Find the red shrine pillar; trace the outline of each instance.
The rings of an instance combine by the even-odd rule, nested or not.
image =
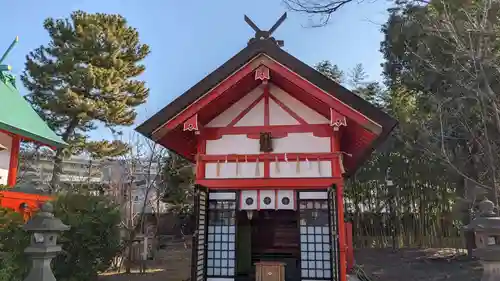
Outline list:
[[[11,186],[15,186],[17,178],[18,163],[20,147],[20,143],[21,139],[19,135],[14,135],[12,138],[11,149],[10,153],[9,168],[8,172],[7,185],[13,187]]]
[[[347,277],[347,263],[346,246],[347,244],[346,239],[344,207],[343,192],[344,184],[342,180],[341,182],[336,185],[336,198],[337,216],[338,225],[337,227],[339,243],[339,268],[340,281],[346,281]],[[331,145],[331,152],[341,153],[340,144],[341,135],[338,129],[334,130],[334,134],[332,138]],[[336,161],[333,163],[332,161],[332,175],[342,177],[344,172],[340,162]],[[332,110],[331,115],[332,124],[335,119]],[[340,158],[344,155],[339,155]]]
[[[347,250],[346,248],[347,266],[347,273],[352,273],[352,272],[354,265],[354,260],[353,241],[352,224],[351,222],[347,222],[345,223],[346,237],[346,242]]]

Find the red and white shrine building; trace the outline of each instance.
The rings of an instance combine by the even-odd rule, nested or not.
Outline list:
[[[354,173],[380,142],[384,140],[396,124],[395,120],[364,100],[281,49],[272,37],[252,41],[239,53],[137,128],[139,132],[196,164],[196,192],[195,205],[197,220],[197,229],[193,245],[192,280],[224,281],[243,280],[254,280],[256,275],[255,264],[261,261],[278,262],[284,265],[284,280],[346,280],[346,241],[344,229],[343,194],[345,178]]]

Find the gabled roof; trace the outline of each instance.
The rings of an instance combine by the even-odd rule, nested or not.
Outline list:
[[[4,72],[0,72],[0,129],[46,145],[53,147],[61,147],[66,146],[66,143],[49,128],[49,127],[41,118],[24,98],[20,94],[16,88],[14,82],[14,77]]]
[[[157,113],[148,120],[136,128],[138,132],[151,139],[154,131],[173,118],[213,88],[237,71],[254,58],[260,54],[264,54],[316,86],[362,114],[382,127],[382,131],[378,133],[376,138],[362,156],[356,159],[356,167],[363,163],[369,155],[373,149],[377,147],[388,135],[397,124],[395,120],[379,109],[334,81],[328,78],[283,50],[274,41],[269,40],[256,40],[251,43],[245,48],[221,66]],[[347,172],[351,175],[354,171],[352,170]]]

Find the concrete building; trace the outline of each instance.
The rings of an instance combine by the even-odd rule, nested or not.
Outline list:
[[[161,214],[166,211],[166,204],[158,200],[158,185],[160,182],[160,166],[156,163],[149,163],[152,161],[138,161],[118,160],[114,161],[106,160],[92,160],[88,158],[80,157],[72,157],[63,161],[62,166],[61,183],[69,187],[85,185],[96,187],[93,192],[97,193],[103,192],[117,199],[122,204],[127,205],[132,204],[131,212],[136,213],[142,211],[145,200],[147,202],[144,213],[155,213],[157,208]],[[37,157],[25,157],[25,159],[21,159],[18,176],[18,182],[27,182],[36,183],[41,189],[48,188],[52,175],[54,164],[52,157],[49,154]]]

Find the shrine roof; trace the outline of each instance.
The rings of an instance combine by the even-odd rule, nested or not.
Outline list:
[[[40,143],[46,145],[53,147],[62,147],[67,145],[60,137],[56,135],[30,105],[20,94],[15,85],[15,78],[11,75],[5,72],[0,71],[0,129]]]
[[[365,115],[370,119],[384,127],[381,135],[388,134],[394,127],[397,123],[397,121],[365,100],[303,62],[293,56],[279,47],[276,43],[270,40],[258,40],[250,44],[218,68],[158,112],[142,124],[137,127],[136,130],[147,137],[151,137],[152,132],[198,99],[211,89],[221,82],[252,59],[260,54],[265,54],[328,93],[334,93],[335,97]]]
[[[153,138],[153,133],[164,124],[178,115],[212,89],[243,67],[253,59],[260,55],[264,55],[277,62],[303,78],[322,90],[328,93],[360,113],[381,127],[381,131],[377,132],[377,136],[367,149],[363,153],[362,157],[357,157],[355,166],[358,166],[364,162],[373,150],[385,140],[389,134],[397,124],[397,121],[381,110],[339,84],[322,74],[285,51],[277,45],[275,41],[268,39],[263,40],[255,40],[225,63],[218,68],[158,112],[142,124],[136,128],[138,132],[149,138]],[[355,168],[348,173],[354,172]]]

